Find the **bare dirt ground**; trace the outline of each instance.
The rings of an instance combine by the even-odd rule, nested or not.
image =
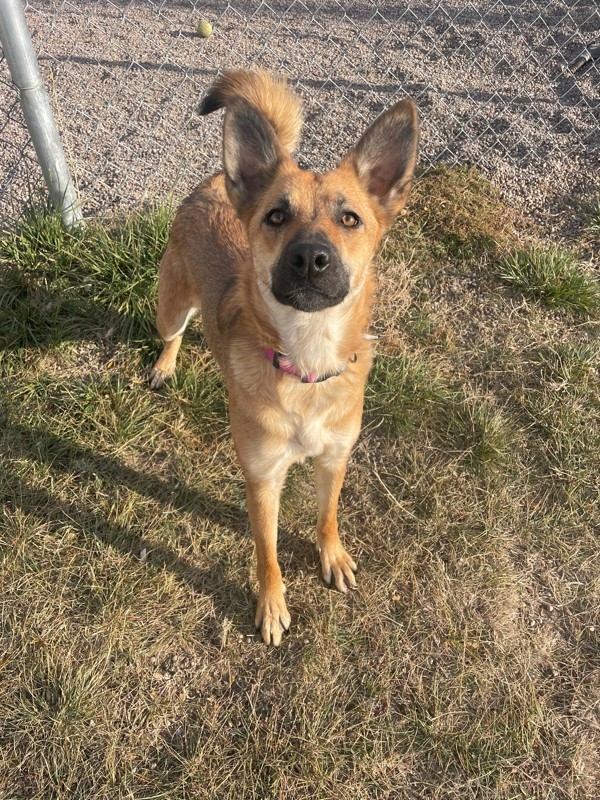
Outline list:
[[[300,160],[320,169],[330,167],[381,109],[407,94],[417,99],[422,119],[422,166],[441,161],[476,164],[500,189],[505,199],[551,229],[565,231],[578,216],[579,204],[595,194],[600,160],[599,70],[596,62],[574,75],[567,67],[586,43],[598,37],[600,14],[594,1],[469,3],[450,0],[434,6],[428,3],[312,2],[106,2],[35,0],[25,10],[70,164],[88,215],[172,197],[176,201],[220,162],[220,115],[203,120],[196,114],[197,101],[220,69],[258,66],[286,75],[304,97],[308,120],[300,150]],[[0,220],[13,220],[39,176],[15,103],[6,62],[0,59],[0,102],[7,113],[0,121]],[[201,16],[211,20],[215,33],[204,41],[194,33]]]

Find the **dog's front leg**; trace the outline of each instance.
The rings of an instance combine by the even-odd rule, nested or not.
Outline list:
[[[315,459],[315,477],[318,513],[317,528],[317,546],[320,556],[324,580],[329,584],[333,580],[338,590],[345,593],[348,588],[356,589],[356,581],[354,576],[357,566],[343,546],[339,536],[337,515],[339,498],[346,471],[349,453],[341,457],[321,456]]]
[[[247,481],[246,485],[247,507],[256,549],[259,594],[255,622],[256,628],[260,627],[264,641],[268,644],[280,645],[283,631],[288,629],[291,621],[284,598],[285,589],[277,557],[277,526],[280,494],[283,483],[284,475],[281,480],[257,481]]]

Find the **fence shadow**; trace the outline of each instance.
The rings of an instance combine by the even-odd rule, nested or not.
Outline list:
[[[52,56],[40,55],[39,61],[47,61],[54,64],[59,63],[64,64],[73,63],[81,65],[103,67],[109,69],[114,69],[169,72],[189,76],[206,76],[212,79],[217,74],[215,69],[182,66],[172,62],[165,62],[139,61],[133,58],[127,60],[123,59],[105,59],[72,55],[60,56]]]
[[[155,569],[166,569],[191,587],[194,592],[211,597],[219,616],[233,618],[245,633],[253,632],[251,621],[251,607],[254,600],[242,586],[227,577],[225,566],[211,561],[210,567],[201,567],[175,553],[171,548],[144,534],[142,530],[115,522],[102,512],[79,502],[76,496],[68,499],[46,487],[29,484],[10,466],[16,462],[25,460],[51,468],[56,473],[72,475],[77,464],[85,463],[85,479],[99,478],[107,495],[119,487],[125,487],[145,498],[150,498],[164,506],[165,512],[174,509],[189,514],[198,521],[203,520],[231,529],[242,540],[248,540],[249,534],[246,514],[242,508],[187,486],[158,477],[150,471],[137,471],[115,458],[81,446],[67,438],[49,432],[41,427],[31,427],[10,421],[6,415],[2,415],[3,438],[9,445],[10,458],[6,458],[2,484],[5,488],[2,499],[5,508],[19,508],[25,514],[38,520],[40,524],[68,524],[84,539],[97,540],[136,560],[144,548],[148,551],[148,564]]]

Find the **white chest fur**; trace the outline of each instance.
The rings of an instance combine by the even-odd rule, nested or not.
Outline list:
[[[334,373],[340,371],[345,365],[347,354],[340,353],[340,343],[352,312],[352,304],[350,295],[345,301],[335,306],[316,313],[303,312],[288,306],[283,305],[276,300],[270,290],[264,287],[263,295],[274,326],[278,332],[281,342],[281,350],[303,375],[313,372],[320,374]]]

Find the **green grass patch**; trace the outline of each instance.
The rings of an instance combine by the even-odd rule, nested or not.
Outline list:
[[[452,387],[439,376],[435,364],[421,357],[404,355],[393,357],[380,356],[376,360],[370,378],[366,396],[366,417],[369,424],[390,439],[417,439],[427,435],[431,446],[441,445],[449,457],[458,456],[475,469],[483,472],[506,466],[509,451],[514,444],[514,437],[504,415],[483,398],[467,398],[459,387]]]
[[[369,381],[366,397],[366,416],[388,436],[393,438],[415,431],[432,419],[439,407],[451,399],[451,393],[436,373],[435,367],[425,361],[404,354],[396,357],[379,356],[376,360]]]
[[[519,251],[503,260],[499,273],[500,280],[519,290],[528,298],[542,302],[546,306],[563,310],[586,317],[596,313],[600,302],[600,290],[597,283],[582,267],[574,256],[567,250],[554,246],[545,247],[534,245],[527,250]]]
[[[446,447],[460,453],[462,458],[478,473],[485,474],[504,468],[515,458],[515,438],[510,424],[502,413],[487,400],[478,398],[467,398],[458,396],[444,411],[443,418],[446,424],[444,431]]]
[[[109,330],[121,337],[141,339],[152,331],[151,322],[155,304],[156,266],[166,246],[172,213],[167,207],[161,207],[108,223],[90,222],[84,227],[65,230],[58,215],[32,210],[21,225],[13,231],[3,234],[0,244],[0,266],[4,269],[0,298],[4,312],[0,324],[0,336],[6,347],[53,345],[68,339],[78,339]]]
[[[600,246],[600,195],[598,195],[592,204],[590,212],[589,226],[589,230],[596,244]]]
[[[597,368],[600,361],[600,353],[596,343],[577,342],[560,343],[554,347],[543,348],[538,355],[543,380],[551,388],[573,394],[578,394],[587,390],[591,381],[595,381]]]

